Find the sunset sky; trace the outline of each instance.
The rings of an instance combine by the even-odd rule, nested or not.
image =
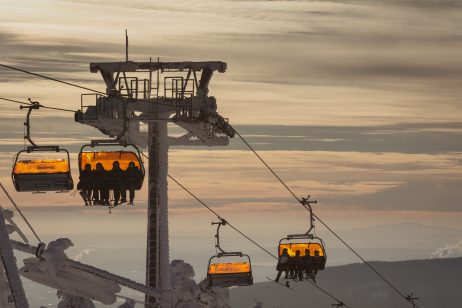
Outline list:
[[[213,75],[209,93],[217,98],[218,111],[235,126],[300,197],[309,194],[319,201],[315,212],[363,254],[366,259],[383,260],[425,259],[438,248],[455,244],[462,239],[462,176],[462,32],[462,1],[426,0],[254,1],[190,0],[148,1],[47,0],[11,1],[0,0],[0,62],[104,91],[105,87],[99,74],[89,73],[89,62],[124,61],[124,30],[129,29],[130,60],[193,61],[221,60],[229,64],[226,73]],[[69,237],[76,243],[69,256],[84,255],[83,260],[140,281],[144,280],[147,187],[138,194],[135,209],[118,209],[109,216],[105,208],[85,209],[78,196],[51,193],[35,195],[15,192],[10,177],[13,154],[23,148],[23,123],[25,114],[17,105],[0,101],[0,180],[24,209],[37,230],[47,241],[60,237]],[[226,148],[170,148],[169,173],[227,218],[270,250],[275,251],[278,240],[288,234],[306,231],[308,218],[306,213],[241,142],[235,138]],[[210,224],[215,218],[175,184],[169,182],[171,259],[184,259],[195,267],[197,279],[204,278],[207,259],[214,253],[213,230]],[[82,90],[0,68],[0,97],[26,101],[28,97],[50,106],[79,109]],[[76,154],[81,145],[93,138],[103,138],[97,130],[74,122],[72,113],[42,110],[34,112],[32,124],[36,142],[58,143],[72,151],[74,181],[78,179]],[[224,244],[232,250],[242,249],[252,254],[257,282],[274,273],[274,261],[230,230],[226,230]],[[359,261],[320,225],[316,233],[327,242],[330,266]],[[0,196],[0,205],[10,207],[5,198]],[[462,256],[462,248],[451,256]]]

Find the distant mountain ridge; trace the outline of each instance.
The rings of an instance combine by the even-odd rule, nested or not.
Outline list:
[[[416,302],[422,308],[453,308],[462,307],[462,257],[457,258],[416,260],[393,262],[383,262],[375,261],[370,263],[405,295],[413,293],[421,299]],[[342,266],[327,267],[324,272],[320,272],[317,279],[318,285],[349,305],[353,308],[388,308],[413,307],[364,264],[356,263]],[[289,282],[294,290],[290,290],[278,284],[269,282],[257,283],[250,287],[239,287],[231,290],[231,304],[233,308],[242,308],[253,307],[256,300],[264,302],[263,308],[333,307],[330,305],[335,302],[312,286],[309,282]]]

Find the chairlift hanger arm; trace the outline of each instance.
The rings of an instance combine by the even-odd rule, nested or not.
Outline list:
[[[311,206],[311,204],[317,204],[317,200],[310,200],[310,196],[309,194],[306,198],[302,198],[300,199],[300,203],[308,210],[310,214],[309,221],[309,228],[307,232],[303,234],[291,234],[287,236],[287,239],[297,239],[308,238],[313,239],[314,237],[312,233],[311,232],[315,227],[314,222],[315,220],[313,210]]]
[[[314,201],[308,200],[310,199],[310,195],[309,195],[305,198],[301,198],[300,202],[306,207],[309,209],[310,215],[310,227],[306,234],[309,234],[314,228],[314,222],[315,220],[311,204],[317,204],[317,200],[312,200]]]
[[[219,233],[221,226],[223,226],[227,224],[227,222],[225,219],[221,218],[219,219],[222,221],[218,222],[214,222],[210,223],[213,225],[217,225],[216,233],[215,236],[216,242],[215,246],[220,252],[221,254],[226,253],[220,246],[220,238]]]
[[[241,257],[243,256],[242,252],[227,252],[222,249],[220,245],[220,242],[219,231],[221,227],[227,225],[227,221],[225,219],[221,218],[220,217],[221,221],[219,222],[214,222],[210,223],[213,225],[217,225],[217,229],[215,237],[216,239],[216,243],[215,247],[220,251],[217,255],[218,257],[229,256],[237,256]]]
[[[28,109],[26,117],[26,122],[24,122],[24,126],[26,127],[26,133],[24,137],[24,139],[28,140],[29,142],[32,146],[27,147],[27,151],[28,153],[32,151],[54,151],[59,152],[60,150],[59,146],[38,146],[32,139],[31,134],[31,130],[30,117],[33,110],[37,110],[42,107],[45,108],[49,108],[44,106],[43,106],[37,101],[33,101],[29,98],[28,97],[29,105],[22,105],[21,104],[20,109]]]
[[[37,144],[34,143],[31,138],[30,127],[30,118],[31,112],[35,109],[39,110],[40,106],[39,102],[33,101],[30,98],[28,99],[31,104],[26,106],[22,105],[21,104],[20,109],[28,109],[28,111],[26,117],[26,122],[24,122],[24,126],[26,127],[26,134],[24,137],[25,140],[26,138],[33,147],[37,147]]]

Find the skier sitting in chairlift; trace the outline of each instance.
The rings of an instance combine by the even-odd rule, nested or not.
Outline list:
[[[134,162],[130,160],[128,167],[125,172],[124,175],[123,185],[129,192],[130,204],[134,206],[133,200],[134,202],[135,194],[135,190],[141,180],[142,176],[143,176],[141,171],[136,167]]]
[[[120,167],[120,163],[118,161],[114,161],[113,163],[113,167],[111,171],[109,171],[110,178],[108,188],[112,190],[113,191],[114,199],[114,206],[116,206],[119,204],[119,200],[121,196],[122,184],[123,177],[125,173]]]
[[[312,257],[313,263],[313,267],[314,275],[316,275],[318,271],[318,270],[322,270],[325,268],[326,258],[323,256],[321,256],[319,250],[315,250],[314,253],[314,257]]]
[[[93,173],[94,183],[94,188],[93,192],[94,204],[101,205],[110,205],[109,200],[109,190],[107,182],[108,174],[101,163],[96,163],[96,169]]]
[[[91,199],[93,187],[93,183],[91,165],[86,163],[84,171],[83,169],[80,176],[80,180],[77,186],[77,190],[78,189],[81,196],[85,203],[85,206],[91,205]]]
[[[303,264],[303,269],[306,274],[306,277],[307,279],[311,279],[315,282],[314,270],[313,266],[314,266],[313,260],[314,261],[312,256],[310,255],[310,251],[309,249],[305,249],[305,254],[302,258]]]
[[[289,259],[288,250],[289,249],[285,248],[282,253],[280,257],[276,268],[278,272],[277,276],[275,280],[277,282],[278,282],[283,271],[285,272],[285,279],[288,279],[288,272],[289,270],[288,265]]]

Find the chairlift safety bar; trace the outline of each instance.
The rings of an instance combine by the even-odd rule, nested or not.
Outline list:
[[[127,141],[125,140],[106,140],[102,139],[104,140],[91,140],[90,147],[101,146],[107,145],[111,146],[113,145],[117,146],[117,145],[121,146],[126,147],[129,145]]]

